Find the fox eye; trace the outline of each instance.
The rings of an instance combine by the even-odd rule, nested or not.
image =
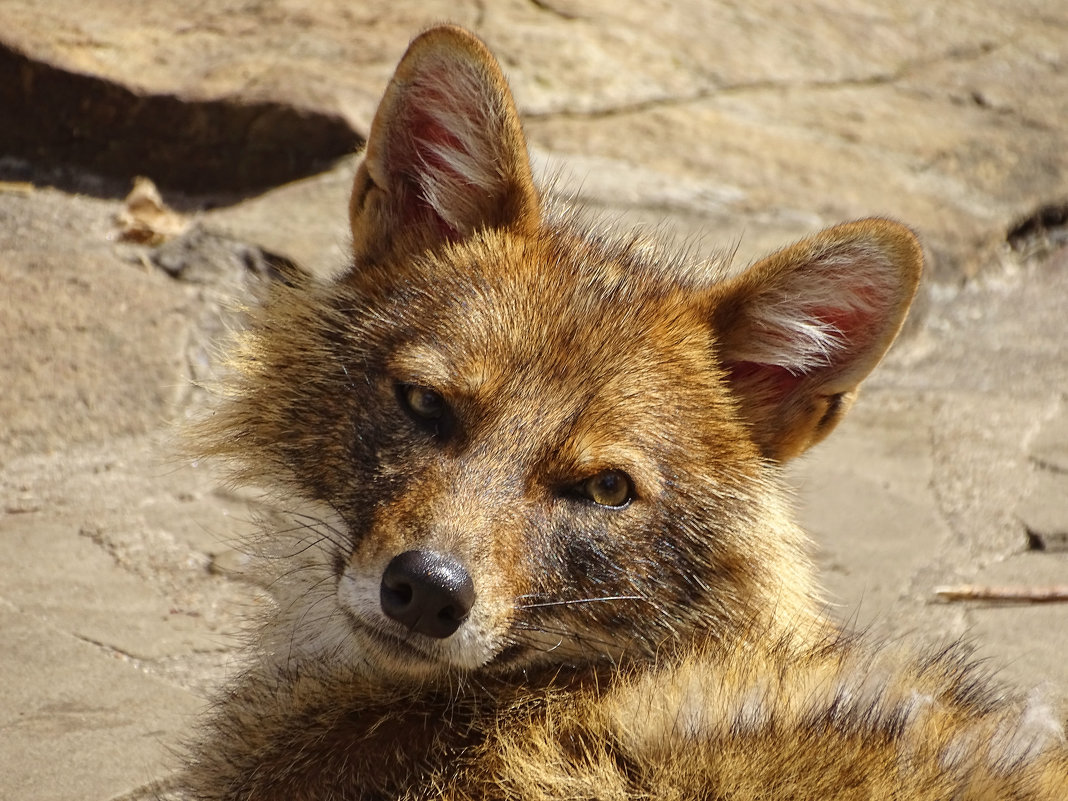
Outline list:
[[[578,493],[601,506],[618,509],[627,506],[634,497],[634,488],[630,477],[624,472],[617,470],[605,470],[583,481],[577,488]]]
[[[434,422],[442,418],[446,410],[446,404],[442,395],[433,389],[413,384],[400,384],[397,389],[400,402],[407,412],[420,421]]]

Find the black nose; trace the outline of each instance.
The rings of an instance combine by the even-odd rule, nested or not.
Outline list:
[[[445,555],[431,551],[413,550],[399,554],[387,565],[382,578],[380,596],[383,613],[412,631],[440,639],[447,638],[455,632],[468,615],[475,600],[474,585],[468,572],[459,562]]]

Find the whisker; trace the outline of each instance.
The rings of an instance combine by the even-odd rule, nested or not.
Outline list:
[[[581,647],[591,647],[600,652],[619,646],[617,642],[592,636],[588,633],[580,633],[566,628],[541,626],[522,623],[518,623],[512,633],[513,642],[538,648],[544,651],[553,651],[568,642]],[[545,634],[555,638],[560,638],[558,642],[550,648],[546,649],[544,642],[539,642],[528,634]],[[524,638],[518,635],[522,632],[527,632],[528,636]]]
[[[305,525],[309,528],[313,528],[322,533],[323,537],[334,545],[339,548],[343,548],[347,540],[346,532],[323,519],[304,513],[297,511],[287,511],[285,513],[299,520],[309,521]]]
[[[537,603],[516,605],[514,608],[523,610],[528,609],[585,604],[591,603],[628,600],[644,601],[649,603],[653,603],[651,600],[642,596],[632,595],[619,595],[615,596],[609,596],[568,600],[552,601]]]
[[[298,548],[281,553],[272,554],[272,558],[278,560],[288,560],[302,555],[315,548],[324,542],[335,544],[325,536],[302,543]],[[296,528],[277,532],[286,534],[296,532]]]

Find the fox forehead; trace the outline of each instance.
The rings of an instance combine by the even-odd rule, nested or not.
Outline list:
[[[588,247],[577,254],[547,244],[544,237],[531,241],[515,236],[486,234],[497,242],[446,250],[405,280],[408,287],[423,285],[403,311],[401,340],[387,356],[386,371],[394,381],[429,386],[456,401],[503,414],[507,408],[532,422],[535,415],[573,424],[578,432],[587,432],[585,451],[600,450],[592,443],[657,422],[660,426],[697,396],[707,401],[709,395],[726,392],[720,384],[709,312],[685,279],[674,280],[669,267],[637,260],[626,249],[602,254]]]
[[[682,280],[674,281],[669,267],[637,261],[628,251],[600,253],[588,247],[578,254],[566,251],[567,244],[552,241],[560,236],[523,237],[487,231],[474,246],[449,248],[404,276],[409,301],[398,324],[409,332],[390,360],[391,369],[462,389],[489,393],[510,383],[515,390],[529,385],[539,393],[548,388],[544,384],[595,380],[597,385],[646,380],[651,388],[677,365],[687,372],[712,368],[712,332],[707,313],[696,300],[694,289]]]

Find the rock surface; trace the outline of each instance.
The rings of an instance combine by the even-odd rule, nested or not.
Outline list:
[[[1068,106],[1067,15],[1060,0],[973,0],[933,6],[923,0],[881,4],[857,0],[825,7],[760,0],[744,4],[518,0],[501,3],[341,2],[131,4],[125,0],[98,0],[88,12],[73,15],[61,0],[5,0],[0,69],[12,74],[0,83],[0,103],[14,110],[0,125],[0,147],[14,155],[76,160],[114,175],[146,173],[158,182],[192,190],[246,194],[271,178],[290,178],[344,152],[365,133],[385,81],[413,32],[446,18],[474,28],[487,39],[508,70],[534,146],[579,159],[572,174],[579,181],[611,164],[657,171],[664,181],[688,183],[669,198],[632,189],[628,205],[658,217],[670,210],[722,243],[744,236],[745,249],[764,249],[820,223],[877,212],[910,220],[924,233],[939,278],[975,274],[1010,221],[1031,211],[1037,200],[1061,198],[1068,159],[1062,120]],[[592,199],[613,206],[615,195],[596,193]],[[68,91],[69,80],[87,76],[93,80]]]
[[[1068,698],[1068,606],[938,603],[933,590],[942,585],[1067,585],[1068,411],[1068,251],[1063,249],[1068,214],[1068,12],[1058,0],[870,3],[852,0],[829,7],[774,3],[460,2],[134,4],[100,0],[74,14],[59,0],[4,0],[0,30],[0,343],[0,631],[0,665],[11,679],[0,692],[0,799],[148,799],[169,768],[168,754],[231,661],[242,610],[261,601],[258,589],[240,581],[241,554],[228,543],[249,527],[255,500],[222,489],[203,467],[183,463],[168,445],[175,423],[205,400],[192,383],[209,375],[231,312],[280,261],[327,274],[344,262],[346,199],[355,159],[338,157],[362,138],[386,78],[413,33],[445,17],[475,28],[496,50],[511,77],[540,173],[555,178],[555,190],[626,222],[669,226],[699,250],[736,247],[741,261],[836,219],[886,213],[914,224],[933,259],[925,296],[909,330],[837,433],[790,472],[840,615],[893,634],[974,638],[1010,679]],[[144,172],[161,184],[165,199],[190,215],[191,233],[159,248],[117,242],[115,218],[133,177]]]

